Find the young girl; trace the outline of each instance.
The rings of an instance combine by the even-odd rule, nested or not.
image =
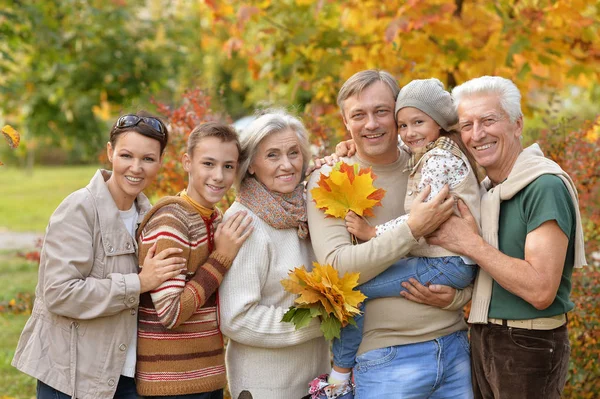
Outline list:
[[[42,247],[37,286],[32,314],[21,335],[12,365],[37,379],[37,398],[84,398],[94,397],[128,399],[137,399],[134,377],[135,370],[137,315],[140,293],[153,289],[166,280],[180,273],[184,265],[177,249],[168,249],[154,256],[154,247],[147,251],[143,271],[138,274],[137,244],[134,237],[137,224],[150,208],[150,203],[142,191],[154,180],[161,166],[162,155],[168,140],[168,130],[158,118],[140,113],[120,116],[111,130],[106,152],[113,171],[98,170],[88,185],[68,196],[58,207],[50,219]]]
[[[213,399],[222,398],[226,380],[224,361],[223,339],[218,324],[218,299],[216,291],[242,244],[251,233],[250,220],[242,211],[221,224],[222,214],[215,206],[234,182],[240,154],[240,146],[237,135],[231,127],[220,123],[210,122],[195,127],[188,140],[187,152],[183,155],[182,164],[189,177],[188,188],[177,195],[161,199],[146,216],[139,229],[140,257],[156,243],[157,251],[166,248],[180,248],[188,269],[141,297],[140,306],[138,344],[137,383],[138,393],[145,396],[176,396],[180,398]]]
[[[459,121],[452,99],[439,80],[438,79],[414,80],[400,90],[395,108],[399,133],[403,142],[401,149],[410,152],[411,158],[407,167],[409,177],[404,206],[406,213],[410,212],[412,202],[416,195],[427,186],[431,185],[431,192],[425,201],[432,199],[447,183],[453,195],[466,203],[474,215],[479,219],[480,197],[476,167],[460,138],[459,133],[451,128]],[[404,289],[401,284],[413,277],[422,284],[440,284],[462,289],[469,285],[475,276],[476,266],[471,260],[452,253],[440,247],[428,245],[423,238],[410,253],[411,257],[405,258],[390,266],[386,271],[358,287],[370,299],[394,296],[399,296]],[[361,339],[364,319],[363,315],[355,317],[356,325],[343,328],[340,339],[335,339],[333,344],[334,366],[329,378],[330,389],[340,391],[338,387],[347,385]],[[370,226],[367,221],[351,212],[346,217],[347,230],[361,240],[366,241],[406,222],[408,214],[378,226]],[[323,395],[318,398],[328,397]]]

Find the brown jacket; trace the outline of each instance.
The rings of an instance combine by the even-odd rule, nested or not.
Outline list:
[[[127,347],[136,331],[140,286],[138,274],[137,245],[120,219],[119,212],[105,182],[111,172],[99,170],[86,187],[71,194],[60,204],[50,219],[42,248],[35,302],[31,315],[21,335],[12,365],[23,372],[62,392],[72,395],[74,385],[78,399],[113,398],[126,357]],[[141,219],[150,208],[149,200],[141,193],[136,200]]]

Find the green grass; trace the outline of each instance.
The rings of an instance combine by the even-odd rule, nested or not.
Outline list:
[[[32,175],[28,175],[24,170],[3,166],[0,169],[0,227],[13,231],[22,231],[43,232],[52,213],[64,198],[74,191],[87,185],[99,166],[74,166],[56,167],[40,166],[34,167]]]
[[[0,392],[1,390],[0,398],[30,399],[35,397],[35,387],[36,381],[31,377],[18,371],[10,364],[21,332],[30,315],[26,314],[0,314]]]
[[[19,256],[13,251],[2,251],[0,254],[0,287],[3,287],[0,291],[0,303],[15,298],[17,293],[34,293],[37,281],[38,269],[38,263],[34,261],[29,261]]]
[[[0,398],[30,399],[35,397],[35,379],[18,371],[10,364],[13,357],[20,334],[30,314],[15,314],[6,312],[0,314]],[[13,251],[2,251],[0,255],[0,295],[0,304],[5,304],[16,297],[17,293],[33,293],[37,282],[37,272],[38,266],[37,262],[27,260],[19,256]]]

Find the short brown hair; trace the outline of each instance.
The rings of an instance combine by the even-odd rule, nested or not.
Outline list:
[[[365,89],[375,83],[380,81],[386,84],[390,88],[395,102],[395,100],[400,90],[399,86],[396,80],[389,72],[381,70],[371,69],[358,72],[353,75],[342,85],[337,98],[337,103],[344,118],[344,101],[350,97],[361,94]]]
[[[187,152],[188,156],[193,157],[193,152],[197,145],[202,139],[210,137],[215,137],[226,143],[231,142],[235,142],[239,154],[241,158],[241,147],[238,135],[233,127],[221,122],[211,121],[209,122],[205,122],[198,125],[193,129],[188,138],[187,147]]]
[[[111,129],[109,137],[109,141],[114,148],[120,136],[125,133],[131,131],[136,132],[144,136],[157,140],[160,144],[160,155],[162,156],[168,142],[169,135],[168,130],[164,122],[160,118],[145,111],[139,111],[130,115],[134,115],[143,118],[151,118],[157,120],[162,127],[163,132],[159,132],[151,126],[146,124],[143,120],[133,126],[121,127],[117,126],[118,122],[121,117],[118,118]]]

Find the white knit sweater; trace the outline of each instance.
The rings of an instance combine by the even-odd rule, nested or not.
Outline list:
[[[253,219],[254,231],[241,248],[219,289],[221,330],[229,339],[226,355],[226,363],[229,386],[233,398],[237,398],[241,390],[247,390],[257,399],[299,398],[307,394],[309,382],[320,374],[328,372],[330,367],[329,356],[329,347],[322,335],[317,320],[313,320],[310,325],[297,331],[293,324],[280,322],[284,314],[293,303],[296,296],[285,291],[280,283],[282,279],[287,278],[289,270],[304,265],[311,269],[314,256],[310,241],[298,239],[297,229],[278,230],[270,226],[240,203],[235,202],[225,214],[225,220],[238,210],[246,210]]]

